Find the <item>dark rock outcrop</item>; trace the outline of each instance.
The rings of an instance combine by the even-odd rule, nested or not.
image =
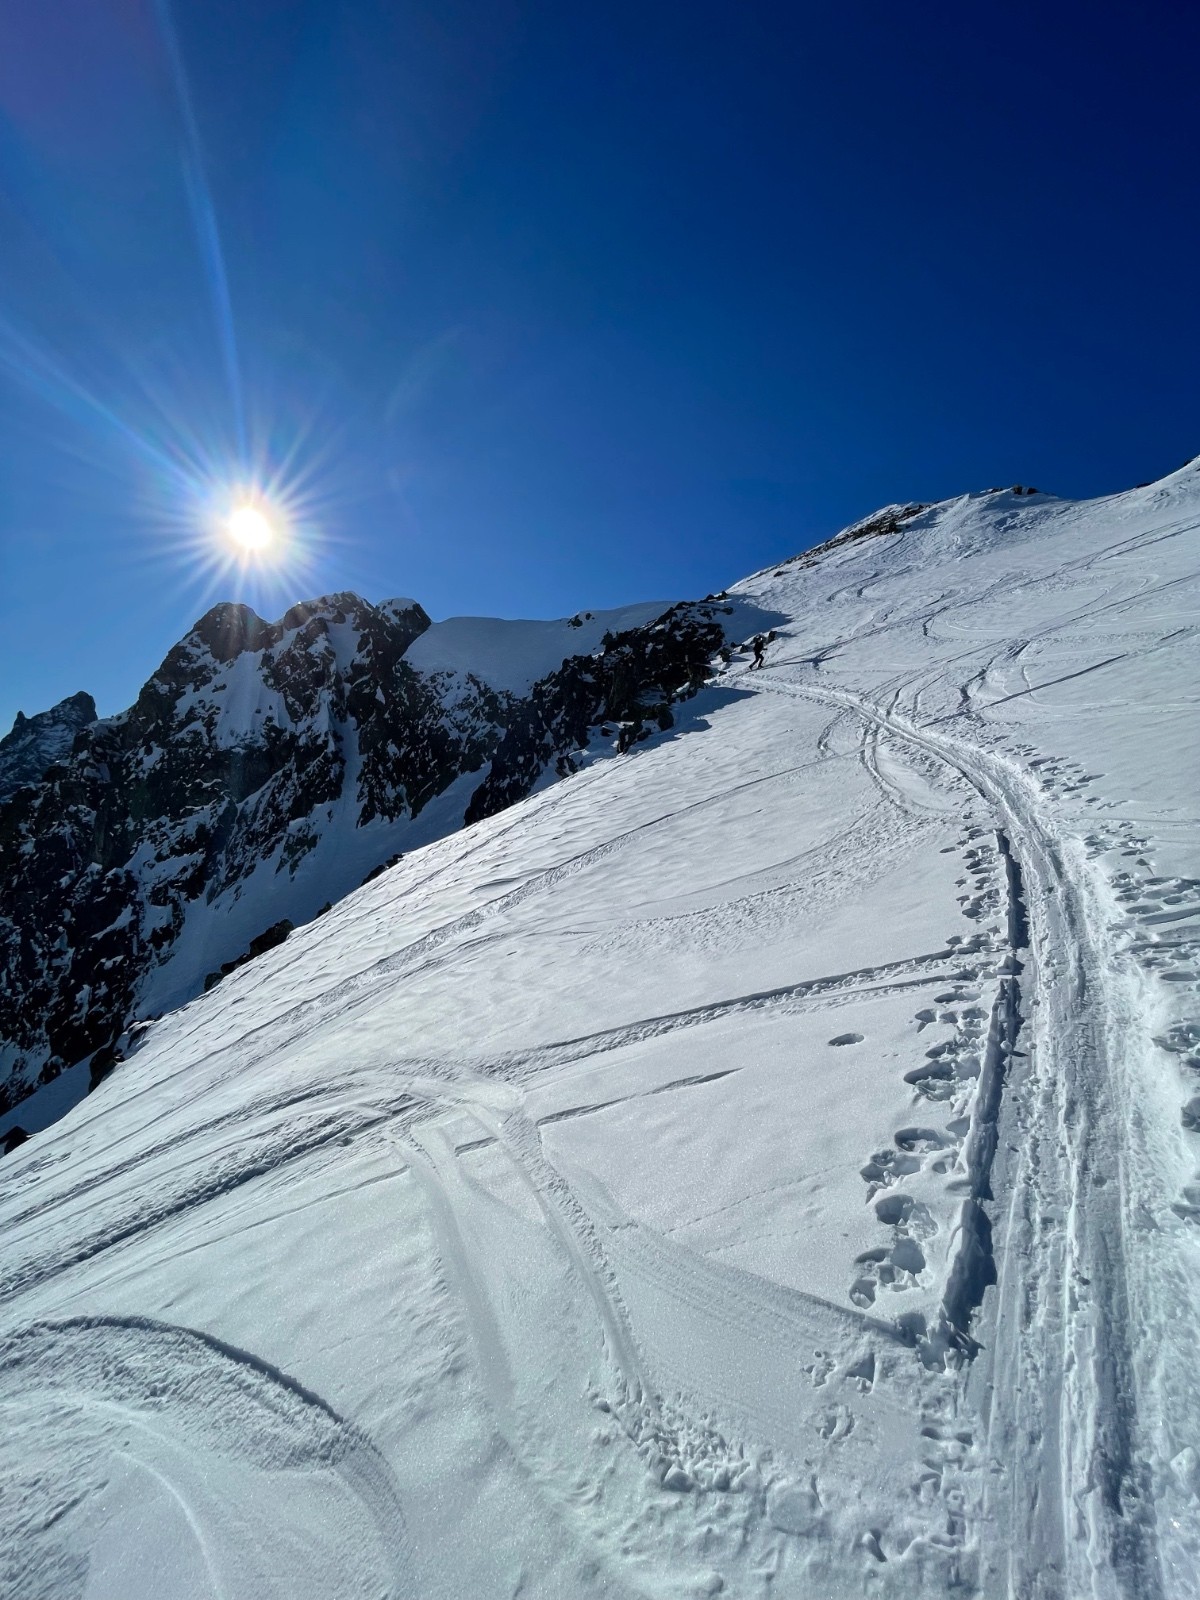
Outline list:
[[[263,954],[283,943],[294,929],[294,923],[285,918],[272,925],[250,941],[246,950],[240,955],[222,964],[220,968],[206,976],[203,987],[206,993],[217,985],[224,977]]]
[[[10,732],[0,740],[0,801],[25,784],[37,783],[54,763],[70,754],[77,732],[96,720],[96,707],[91,695],[81,691],[67,698],[48,710],[28,717],[19,711]]]
[[[567,660],[559,671],[536,685],[527,701],[517,709],[493,757],[490,772],[471,798],[464,820],[470,823],[492,814],[523,798],[553,761],[560,772],[570,770],[571,752],[587,744],[592,729],[606,723],[617,724],[618,749],[624,751],[644,736],[652,724],[663,730],[671,726],[670,703],[693,694],[711,672],[710,660],[726,641],[720,618],[733,610],[711,603],[691,603],[674,606],[653,624],[608,636],[598,655]]]

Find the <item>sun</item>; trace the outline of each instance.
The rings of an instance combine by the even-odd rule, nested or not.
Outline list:
[[[270,515],[259,506],[252,503],[242,503],[235,507],[228,517],[226,523],[227,534],[234,544],[247,554],[264,552],[274,544],[278,536],[278,530]]]
[[[311,563],[317,528],[310,505],[296,488],[265,472],[221,479],[216,476],[194,490],[188,513],[192,543],[215,588],[222,585],[245,586],[245,593],[262,599],[280,589],[289,595]]]

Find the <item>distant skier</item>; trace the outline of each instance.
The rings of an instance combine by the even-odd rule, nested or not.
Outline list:
[[[754,657],[750,670],[763,667],[765,646],[767,641],[761,634],[754,637],[751,643]]]

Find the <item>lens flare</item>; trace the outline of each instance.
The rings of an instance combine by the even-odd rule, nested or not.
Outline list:
[[[259,608],[290,604],[312,584],[319,559],[330,543],[325,521],[332,503],[329,493],[313,486],[312,478],[320,473],[320,461],[312,459],[298,469],[293,452],[282,452],[278,465],[271,464],[264,450],[252,464],[232,463],[215,452],[189,479],[179,473],[172,507],[164,521],[177,529],[177,538],[166,543],[189,584],[199,581],[203,600],[234,598]],[[161,543],[157,553],[167,553]]]

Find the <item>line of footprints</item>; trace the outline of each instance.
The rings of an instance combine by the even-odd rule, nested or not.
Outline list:
[[[918,1287],[927,1264],[924,1246],[939,1229],[928,1206],[906,1190],[919,1175],[929,1174],[943,1183],[966,1177],[962,1150],[970,1125],[971,1106],[981,1069],[989,1012],[981,1002],[980,983],[996,976],[1003,953],[1004,874],[992,832],[973,827],[945,852],[963,851],[966,871],[956,882],[964,916],[983,925],[978,935],[953,936],[946,942],[962,961],[948,988],[913,1016],[917,1031],[950,1026],[952,1033],[927,1047],[923,1061],[903,1075],[918,1099],[949,1110],[949,1118],[937,1127],[913,1123],[895,1131],[892,1148],[875,1151],[861,1170],[878,1221],[890,1231],[890,1241],[859,1254],[848,1297],[862,1309],[874,1305],[879,1290],[902,1291]],[[918,1336],[925,1331],[923,1317],[914,1313],[898,1319]]]
[[[1159,875],[1155,870],[1156,842],[1128,819],[1097,820],[1097,825],[1083,839],[1090,860],[1104,858],[1113,894],[1128,922],[1118,930],[1127,936],[1126,951],[1165,986],[1164,1008],[1172,1018],[1155,1037],[1155,1043],[1180,1073],[1181,1106],[1179,1119],[1186,1134],[1200,1136],[1200,878]],[[1076,797],[1099,776],[1061,758],[1038,756],[1030,745],[1019,749],[1036,773],[1047,798]],[[1186,1221],[1200,1225],[1200,1167],[1173,1204],[1174,1212]],[[1082,802],[1096,808],[1104,803],[1091,795]]]

